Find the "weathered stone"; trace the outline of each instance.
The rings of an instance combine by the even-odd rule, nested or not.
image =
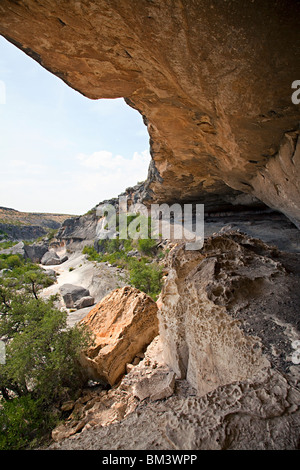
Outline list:
[[[297,330],[299,303],[299,273],[294,276],[289,266],[289,276],[280,261],[280,253],[268,245],[239,233],[234,232],[226,234],[208,238],[201,251],[187,251],[183,244],[172,249],[169,256],[169,273],[162,291],[159,310],[160,332],[164,348],[164,357],[166,362],[176,373],[178,377],[186,378],[195,389],[202,395],[222,385],[249,378],[271,364],[286,374],[292,364],[289,352],[292,356],[291,345]],[[283,321],[285,328],[278,327]]]
[[[68,260],[68,256],[66,255],[61,258],[59,257],[55,251],[47,251],[43,256],[41,260],[41,264],[46,266],[59,265]]]
[[[74,303],[74,308],[79,309],[85,308],[90,306],[94,305],[95,301],[95,300],[93,297],[89,296],[85,296],[81,298]]]
[[[105,380],[112,385],[119,381],[126,371],[126,364],[131,363],[137,353],[144,349],[153,339],[158,333],[157,307],[156,304],[149,296],[135,288],[127,286],[123,288],[115,290],[104,298],[89,313],[81,322],[89,328],[93,334],[95,340],[95,344],[87,350],[82,358],[82,363],[86,370],[87,375],[93,379],[100,379]]]
[[[165,369],[157,369],[154,373],[141,379],[134,387],[133,394],[142,401],[147,398],[150,398],[150,401],[154,401],[166,398],[172,395],[174,391],[175,381],[175,372]]]
[[[83,287],[70,284],[65,284],[61,286],[59,290],[62,296],[64,301],[67,308],[74,308],[76,303],[81,299],[85,297],[89,297],[90,299],[90,294],[89,290]]]

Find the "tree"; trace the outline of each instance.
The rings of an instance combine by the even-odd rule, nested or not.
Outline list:
[[[83,331],[78,328],[66,328],[66,313],[53,308],[53,300],[44,301],[31,298],[26,294],[10,296],[10,301],[8,305],[4,294],[1,298],[5,298],[5,304],[0,305],[1,312],[0,321],[0,337],[6,342],[6,364],[1,366],[0,376],[1,384],[1,390],[3,398],[7,398],[13,395],[22,396],[29,393],[34,397],[40,398],[49,403],[62,399],[67,391],[73,390],[81,385],[80,367],[78,360],[80,352],[86,345],[86,337]]]
[[[46,274],[37,266],[21,262],[20,266],[15,267],[4,277],[0,279],[0,339],[5,342],[6,348],[5,364],[0,364],[0,395],[2,399],[0,410],[0,449],[15,447],[20,448],[40,432],[45,432],[45,423],[54,423],[50,418],[53,405],[68,398],[84,384],[84,379],[79,362],[80,352],[87,348],[90,343],[90,336],[85,328],[77,326],[71,328],[67,327],[67,314],[55,308],[55,297],[43,301],[39,296],[39,291],[51,282]],[[7,433],[8,427],[16,431]]]

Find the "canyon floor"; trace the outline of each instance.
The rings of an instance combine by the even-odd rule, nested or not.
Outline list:
[[[56,283],[42,291],[42,296],[45,298],[52,295],[58,294],[61,287],[65,284],[70,284],[83,287],[89,290],[96,304],[107,294],[113,290],[126,284],[126,273],[122,270],[112,266],[107,263],[98,263],[88,260],[87,256],[80,251],[68,255],[68,260],[62,264],[57,266],[48,266],[47,268],[56,272]],[[91,310],[91,306],[76,310],[68,309],[68,325],[72,326],[82,319]],[[61,298],[58,303],[58,307],[65,308],[64,302]]]

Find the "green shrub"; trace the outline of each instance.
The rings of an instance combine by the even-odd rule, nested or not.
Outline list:
[[[157,240],[148,238],[149,239],[139,239],[138,242],[138,248],[140,252],[145,254],[148,255],[154,254],[155,248],[157,244]]]
[[[162,268],[154,263],[148,264],[146,259],[137,260],[136,258],[131,258],[129,265],[129,278],[132,285],[142,291],[146,293],[150,296],[156,301],[162,287]]]
[[[40,290],[54,281],[38,266],[20,259],[21,265],[14,259],[8,257],[4,260],[11,266],[18,265],[0,279],[0,339],[5,340],[5,363],[0,366],[0,449],[22,449],[31,445],[32,440],[47,432],[54,422],[55,417],[51,411],[54,405],[72,396],[85,383],[79,361],[80,354],[90,343],[90,336],[84,328],[77,326],[70,329],[67,325],[67,314],[54,307],[54,297],[46,301],[39,298]]]
[[[53,416],[49,412],[45,412],[41,403],[33,398],[29,395],[27,395],[4,402],[0,410],[0,450],[21,450],[27,448],[30,441],[33,443],[43,436],[55,426],[56,422]]]

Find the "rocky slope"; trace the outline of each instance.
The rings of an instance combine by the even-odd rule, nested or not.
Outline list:
[[[57,0],[47,0],[38,3],[34,0],[2,0],[0,7],[1,20],[0,33],[10,41],[72,87],[91,99],[124,97],[129,105],[137,109],[143,116],[149,132],[152,158],[146,192],[148,198],[163,202],[196,200],[204,202],[222,205],[245,193],[282,212],[299,226],[299,124],[300,108],[291,101],[292,83],[299,78],[299,2],[277,0],[216,2],[204,0],[191,1],[185,0],[166,1],[94,0],[64,3]]]
[[[149,133],[152,159],[146,183],[127,192],[134,202],[197,202],[205,204],[207,239],[202,250],[188,253],[181,244],[171,249],[166,266],[168,273],[158,306],[159,334],[149,347],[143,360],[137,366],[132,362],[121,382],[107,391],[102,388],[90,389],[75,402],[62,405],[70,414],[67,422],[52,434],[56,443],[50,448],[73,449],[293,449],[299,448],[299,328],[299,238],[300,214],[299,173],[300,165],[299,126],[300,108],[291,101],[291,83],[299,77],[299,2],[278,0],[225,2],[176,0],[90,0],[73,2],[21,0],[17,1],[2,0],[0,7],[2,35],[72,87],[91,99],[124,97],[127,103],[142,114]],[[77,249],[95,240],[96,211],[86,216],[65,221],[59,235],[64,248]]]

